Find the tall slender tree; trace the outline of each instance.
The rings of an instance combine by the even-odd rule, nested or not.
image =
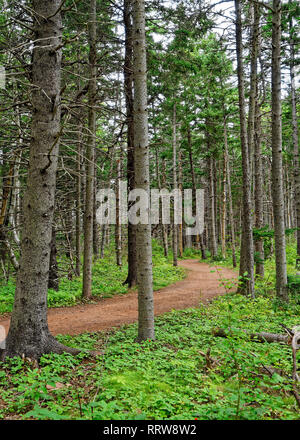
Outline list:
[[[133,5],[133,64],[134,86],[134,127],[135,175],[136,189],[140,189],[146,192],[148,196],[148,201],[150,202],[149,148],[148,129],[148,117],[147,76],[146,42],[145,27],[145,5],[144,0],[134,0]],[[155,335],[154,330],[154,313],[153,290],[151,229],[150,218],[150,206],[147,207],[148,219],[147,225],[140,222],[136,225],[137,272],[138,296],[138,341],[153,339]]]
[[[242,30],[241,8],[241,4],[240,0],[235,0],[236,22],[236,43],[237,65],[238,86],[239,96],[240,131],[241,140],[242,156],[243,186],[243,231],[242,244],[243,248],[241,252],[244,256],[243,260],[241,264],[245,263],[247,277],[244,284],[247,292],[251,297],[254,297],[254,250],[252,224],[251,201],[251,182],[250,167],[249,152],[247,138],[247,134],[245,96],[243,57]],[[242,277],[245,273],[241,273]]]
[[[127,140],[127,174],[128,190],[130,191],[134,190],[135,186],[134,142],[134,127],[133,98],[133,25],[132,21],[133,5],[133,0],[124,0],[124,7],[123,18],[125,30],[125,51],[124,74],[124,89],[126,105]],[[136,225],[129,223],[128,224],[128,274],[124,284],[128,284],[128,287],[132,287],[136,284],[137,278],[137,262],[136,239]],[[128,201],[129,209],[131,208],[132,202]]]
[[[275,253],[276,269],[276,293],[281,300],[288,301],[287,284],[286,249],[285,233],[284,208],[283,173],[282,158],[282,117],[281,94],[281,14],[282,4],[280,0],[273,0],[272,25],[272,193],[274,221]]]
[[[83,280],[82,297],[89,298],[92,294],[92,275],[93,253],[93,243],[94,197],[94,183],[95,167],[94,163],[96,140],[96,113],[95,106],[96,102],[97,86],[97,25],[96,21],[97,17],[97,0],[90,0],[90,5],[88,29],[89,51],[89,71],[88,102],[88,129],[86,155],[86,191],[85,200],[84,223],[84,250],[83,273]]]
[[[177,179],[177,124],[177,119],[176,104],[175,100],[173,104],[172,121],[172,143],[173,173],[173,190],[176,191],[178,190]],[[178,226],[176,222],[176,215],[175,213],[177,208],[176,203],[176,198],[174,195],[174,210],[172,230],[173,252],[173,266],[178,266]]]
[[[299,156],[299,139],[298,132],[297,109],[296,92],[295,69],[296,63],[295,54],[296,36],[296,32],[293,25],[293,17],[290,13],[289,22],[289,34],[290,56],[290,78],[291,98],[292,120],[292,138],[293,142],[294,170],[294,196],[296,212],[296,223],[297,231],[296,235],[297,239],[297,253],[299,259],[300,257],[300,179]],[[289,0],[290,5],[291,1]]]

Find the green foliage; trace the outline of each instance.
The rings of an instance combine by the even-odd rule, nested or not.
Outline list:
[[[300,275],[288,275],[288,288],[290,292],[296,294],[300,294]],[[300,300],[300,297],[299,298]]]
[[[265,227],[259,229],[255,228],[253,228],[253,237],[255,241],[262,239],[263,239],[264,243],[264,256],[265,260],[266,260],[272,256],[272,252],[271,252],[273,244],[274,234],[274,229],[270,229],[268,225],[263,226]],[[290,237],[291,236],[295,233],[296,229],[297,228],[289,228],[291,229],[286,229],[285,232],[286,237]],[[259,254],[255,253],[255,262],[262,262],[265,261],[259,258]]]
[[[292,388],[290,377],[292,369],[290,347],[280,344],[258,344],[248,339],[246,335],[238,330],[242,327],[251,332],[260,331],[281,332],[281,322],[290,328],[299,323],[300,305],[292,302],[287,310],[280,307],[275,308],[272,297],[259,296],[254,301],[239,295],[233,294],[217,298],[209,307],[200,305],[199,308],[171,312],[156,319],[156,341],[147,341],[140,344],[133,342],[136,334],[136,324],[124,327],[116,332],[88,334],[73,337],[65,336],[59,338],[62,343],[87,349],[103,349],[105,355],[90,360],[84,353],[78,356],[50,354],[42,357],[39,369],[25,360],[14,358],[1,365],[0,374],[1,397],[0,402],[0,418],[41,419],[64,419],[125,420],[150,419],[192,420],[239,419],[245,420],[298,419],[298,411],[295,400],[291,392]],[[228,338],[215,338],[210,330],[217,327],[232,328]],[[264,373],[262,365],[285,370],[287,377],[275,374],[271,377]]]

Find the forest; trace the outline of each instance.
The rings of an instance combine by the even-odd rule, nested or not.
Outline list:
[[[300,207],[299,128],[299,32],[300,4],[291,0],[0,0],[0,422],[19,420],[95,420],[134,421],[298,420],[300,408]]]

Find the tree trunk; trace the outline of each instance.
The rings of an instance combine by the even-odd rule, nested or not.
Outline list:
[[[134,82],[134,118],[135,172],[136,188],[146,192],[150,203],[149,149],[148,141],[147,78],[146,44],[145,25],[145,7],[144,0],[134,0],[133,7],[133,60]],[[137,223],[136,229],[137,271],[138,297],[138,341],[150,339],[154,339],[155,335],[154,328],[154,313],[153,290],[152,263],[152,250],[151,235],[150,210],[148,205],[148,220],[147,224]]]
[[[135,186],[135,174],[134,151],[134,124],[133,101],[133,31],[132,16],[133,0],[124,0],[124,12],[125,40],[125,52],[124,75],[124,88],[126,103],[127,138],[127,172],[128,192],[134,190]],[[137,261],[136,238],[136,225],[132,224],[128,221],[128,274],[124,284],[128,284],[129,289],[137,283]],[[129,211],[133,203],[129,201],[128,206]]]
[[[8,222],[10,206],[9,205],[11,192],[13,184],[14,163],[12,163],[9,169],[8,174],[3,180],[2,196],[2,200],[0,214],[0,250],[1,258],[5,263],[6,255],[6,251],[8,250],[7,243],[8,245],[8,240],[6,236],[6,229]]]
[[[212,259],[217,256],[217,247],[216,234],[215,223],[216,225],[215,218],[215,195],[214,188],[215,188],[214,184],[213,167],[213,163],[214,159],[212,155],[208,158],[208,164],[209,186],[209,246]]]
[[[260,107],[258,101],[257,63],[259,51],[259,33],[260,11],[260,6],[257,4],[253,4],[253,26],[251,48],[251,66],[250,89],[249,109],[248,128],[249,153],[254,152],[254,193],[255,215],[255,227],[260,230],[263,226],[263,185],[261,149],[261,122]],[[257,238],[255,242],[255,250],[257,254],[256,270],[256,274],[263,278],[264,274],[264,243],[263,239]]]
[[[177,190],[177,140],[176,117],[176,105],[174,102],[173,107],[172,132],[172,137],[173,159],[173,190]],[[174,200],[173,207],[174,205],[173,216],[173,228],[172,232],[173,246],[173,266],[178,266],[178,226],[176,223],[176,208],[177,210],[175,195]]]
[[[255,205],[255,225],[256,229],[260,229],[264,226],[263,207],[263,173],[261,151],[261,118],[259,104],[260,103],[256,102],[255,123],[254,150],[255,183],[254,195]],[[257,238],[255,242],[255,249],[257,253],[258,260],[256,263],[256,275],[264,278],[264,239]]]
[[[228,155],[228,143],[227,128],[226,117],[224,117],[224,158],[226,158],[226,170],[227,184],[227,188],[229,207],[229,218],[231,233],[231,239],[232,257],[232,261],[233,267],[237,266],[236,258],[235,239],[235,228],[233,210],[232,197],[231,186],[231,182],[230,167]]]
[[[163,237],[164,255],[166,257],[168,257],[168,225],[162,224],[163,230]],[[166,189],[167,184],[166,179],[167,181],[166,172],[166,160],[164,157],[162,160],[162,188],[165,189]]]
[[[181,149],[178,153],[178,187],[181,192],[181,195],[183,192],[183,182],[182,163],[182,154]],[[178,228],[178,243],[179,255],[181,259],[183,255],[183,222],[181,221]]]
[[[78,278],[80,276],[81,266],[81,205],[81,200],[82,182],[81,175],[82,169],[81,171],[82,157],[82,134],[83,128],[82,123],[79,128],[78,144],[77,151],[77,165],[76,188],[76,222],[75,231],[76,229],[75,235],[76,239],[75,240],[75,254],[76,264],[75,273]]]
[[[294,152],[294,196],[296,212],[296,224],[297,230],[296,234],[297,240],[297,254],[300,259],[300,180],[299,157],[298,128],[296,101],[296,95],[295,72],[295,52],[296,42],[294,37],[292,19],[290,19],[289,27],[290,35],[290,71],[291,93],[292,122],[293,129],[292,134]]]
[[[164,256],[167,257],[168,255],[168,244],[167,229],[167,225],[164,224],[162,220],[162,204],[160,199],[159,210],[160,208],[160,216],[159,220],[160,222],[160,226],[164,251]],[[159,191],[161,191],[162,187],[161,183],[159,165],[159,160],[158,151],[156,148],[156,173],[157,183]],[[163,159],[163,168],[162,177],[164,188],[165,190],[165,159]]]
[[[50,246],[50,256],[49,273],[48,288],[54,289],[56,291],[60,290],[59,289],[59,281],[58,272],[57,257],[56,238],[56,234],[55,227],[52,227],[52,236]]]
[[[255,107],[257,91],[257,65],[259,34],[259,5],[255,4],[250,4],[251,14],[253,17],[251,25],[251,33],[250,37],[251,41],[250,48],[250,91],[249,100],[248,123],[248,149],[249,153],[250,173],[250,181],[252,181],[252,173],[254,150],[254,143],[255,121]]]
[[[122,248],[121,235],[120,208],[120,195],[121,173],[121,158],[120,158],[118,159],[117,160],[117,172],[116,193],[116,215],[115,236],[116,260],[116,262],[117,266],[121,267],[122,265]]]
[[[99,255],[99,225],[98,225],[96,216],[97,210],[97,203],[96,199],[97,193],[97,170],[96,161],[97,163],[96,153],[95,156],[94,177],[94,181],[93,202],[93,251],[94,259],[97,259]]]
[[[88,98],[89,107],[88,114],[88,129],[86,155],[86,193],[84,219],[84,249],[83,272],[83,283],[82,296],[89,299],[92,295],[92,275],[93,253],[93,226],[94,204],[94,164],[95,148],[96,126],[96,113],[95,108],[97,88],[97,52],[96,45],[97,41],[96,28],[96,21],[97,17],[96,10],[96,0],[90,0],[89,23],[88,28],[89,50],[89,66],[90,72]]]
[[[21,243],[21,250],[20,267],[17,277],[14,305],[5,349],[1,354],[1,358],[25,355],[27,357],[37,359],[44,353],[69,351],[78,352],[74,349],[68,349],[57,342],[50,334],[47,321],[47,298],[52,227],[60,130],[60,90],[61,48],[61,41],[62,25],[60,12],[61,0],[33,0],[34,42],[32,65],[32,101],[33,111],[32,116],[29,170],[26,189],[23,201],[24,216]],[[50,20],[44,19],[48,16],[52,16]]]
[[[226,184],[227,178],[227,168],[228,166],[227,161],[227,157],[224,150],[223,159],[223,169],[222,190],[222,194],[221,215],[221,246],[222,258],[225,259],[226,257],[226,218],[227,210],[226,210],[227,192]]]
[[[241,288],[246,291],[248,295],[254,298],[254,251],[252,225],[251,202],[251,187],[250,164],[247,137],[247,133],[245,109],[244,73],[243,68],[242,30],[241,11],[241,7],[240,0],[235,0],[236,20],[236,43],[237,65],[239,100],[240,126],[240,130],[242,154],[243,186],[243,232],[242,245],[245,258],[247,270],[247,276]]]
[[[276,269],[276,293],[279,298],[284,301],[288,301],[287,284],[286,249],[285,235],[284,212],[283,177],[282,158],[282,141],[281,98],[281,11],[282,5],[280,0],[273,0],[272,33],[272,191],[274,222],[275,253]]]

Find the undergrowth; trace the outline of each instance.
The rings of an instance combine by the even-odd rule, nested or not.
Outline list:
[[[292,393],[292,358],[290,346],[277,343],[257,343],[249,341],[246,335],[238,331],[241,327],[250,331],[282,332],[280,324],[292,327],[299,323],[300,305],[292,301],[287,309],[278,306],[272,297],[261,296],[254,300],[235,294],[228,294],[213,301],[212,305],[181,311],[173,311],[156,319],[156,340],[140,344],[133,342],[137,331],[136,324],[125,326],[120,330],[107,333],[84,334],[76,337],[60,336],[59,340],[66,344],[87,349],[102,349],[104,354],[94,359],[88,359],[84,353],[75,357],[68,355],[47,355],[42,358],[39,367],[29,361],[15,358],[0,366],[0,417],[4,419],[86,419],[105,420],[154,419],[191,420],[240,419],[244,420],[299,419],[299,411]],[[214,337],[211,330],[216,327],[233,329],[229,339]],[[275,368],[284,372],[283,376],[279,374],[268,375],[263,366]]]

